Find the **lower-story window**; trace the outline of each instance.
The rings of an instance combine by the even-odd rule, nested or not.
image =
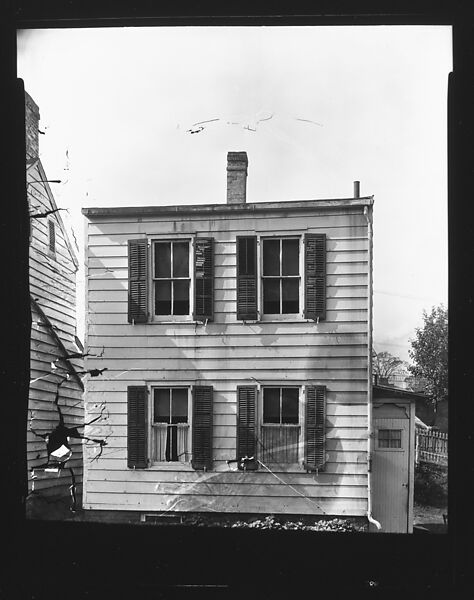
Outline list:
[[[261,427],[262,449],[263,462],[278,463],[298,463],[299,459],[300,429],[299,402],[299,387],[263,387],[263,415]]]
[[[153,460],[160,462],[188,462],[189,456],[189,389],[181,387],[171,388],[153,388]]]

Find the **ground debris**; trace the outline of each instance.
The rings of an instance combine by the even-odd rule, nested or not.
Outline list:
[[[272,516],[268,516],[263,519],[252,520],[251,522],[243,521],[237,521],[231,525],[231,527],[238,528],[270,529],[273,530],[292,530],[311,531],[354,532],[359,530],[355,525],[348,520],[338,518],[317,520],[313,523],[304,523],[301,521],[291,521],[279,519]]]

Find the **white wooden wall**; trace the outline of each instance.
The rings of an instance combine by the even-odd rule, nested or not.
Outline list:
[[[314,210],[283,215],[269,213],[214,215],[210,218],[198,215],[176,221],[171,217],[91,217],[87,227],[87,347],[91,351],[105,350],[102,359],[94,359],[94,366],[108,368],[103,377],[88,381],[86,410],[96,402],[106,402],[110,417],[111,434],[101,459],[91,464],[86,461],[85,508],[154,511],[166,510],[321,514],[362,516],[367,511],[367,462],[368,308],[369,244],[367,222],[362,206],[344,209]],[[312,383],[327,385],[327,465],[325,473],[277,472],[277,477],[261,468],[257,473],[232,472],[225,461],[236,458],[236,387],[257,382],[296,384]],[[302,234],[307,232],[327,233],[327,319],[319,324],[301,319],[290,322],[243,323],[236,320],[236,235]],[[206,326],[193,323],[127,324],[127,241],[131,238],[165,235],[172,239],[177,233],[215,237],[215,320]],[[134,471],[127,469],[127,386],[148,383],[164,384],[169,380],[214,385],[214,468],[212,472],[194,472],[189,465],[157,467]]]
[[[57,215],[53,213],[46,218],[31,218],[30,255],[29,259],[30,293],[47,317],[55,332],[68,351],[77,351],[73,340],[76,330],[76,267],[66,242],[66,234]],[[51,432],[59,422],[58,413],[54,405],[57,384],[66,372],[64,362],[57,363],[59,375],[51,374],[51,362],[64,355],[57,342],[38,312],[33,309],[32,314],[30,365],[30,381],[46,376],[30,384],[27,445],[28,488],[31,493],[32,481],[29,475],[30,469],[47,462],[46,443],[30,431],[30,426],[40,434]],[[29,169],[27,180],[30,213],[43,213],[55,207],[51,202],[51,194],[47,183],[40,183],[47,178],[42,168],[38,163]],[[83,423],[83,413],[82,390],[77,380],[72,377],[60,387],[59,401],[67,426],[74,426]],[[38,472],[34,485],[35,492],[45,495],[56,495],[69,499],[70,473],[66,470],[58,476]],[[72,440],[73,455],[67,465],[75,470],[78,495],[82,485],[82,446],[79,440]],[[49,251],[48,220],[55,222],[56,238],[56,252],[53,256]],[[71,360],[78,370],[83,370],[83,360]]]

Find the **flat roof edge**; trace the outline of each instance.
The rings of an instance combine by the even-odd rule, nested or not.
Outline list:
[[[342,207],[372,206],[374,202],[372,195],[358,198],[311,200],[303,200],[276,202],[267,202],[232,204],[204,204],[164,206],[143,206],[111,207],[89,207],[81,209],[82,214],[88,217],[113,216],[146,216],[170,214],[232,213],[248,213],[270,211],[305,210],[312,208],[319,209],[323,208],[328,209]]]

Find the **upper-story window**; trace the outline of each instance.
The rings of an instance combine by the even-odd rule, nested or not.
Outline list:
[[[236,313],[237,320],[289,320],[303,318],[319,321],[326,319],[326,235],[322,233],[306,233],[300,236],[293,235],[277,237],[236,236],[237,254]]]
[[[50,252],[54,254],[56,251],[56,234],[55,225],[54,221],[50,220],[48,223],[48,247]]]
[[[128,244],[128,274],[129,278],[128,303],[128,322],[135,324],[153,321],[189,321],[192,317],[197,321],[212,321],[214,316],[214,239],[210,237],[197,237],[193,238],[151,240],[151,250],[147,238],[129,239]]]
[[[219,290],[231,288],[234,281],[236,288],[236,319],[244,321],[251,320],[288,320],[304,318],[318,321],[326,319],[326,234],[306,233],[300,236],[262,237],[258,239],[256,235],[236,236],[236,272],[232,273],[228,256],[223,256],[222,248],[215,256],[214,238],[197,236],[192,239],[152,240],[151,245],[145,237],[129,240],[128,271],[129,278],[128,301],[128,322],[135,324],[153,321],[188,321],[192,318],[206,323],[214,320],[214,309],[215,259],[220,261],[218,268],[225,267],[225,275],[221,270],[218,276]]]
[[[273,238],[271,239],[263,239],[263,267],[262,271],[263,287],[263,314],[298,314],[300,310],[300,240],[296,238]]]
[[[190,315],[190,262],[189,258],[190,246],[189,241],[173,241],[153,242],[153,260],[154,314],[158,316]]]

